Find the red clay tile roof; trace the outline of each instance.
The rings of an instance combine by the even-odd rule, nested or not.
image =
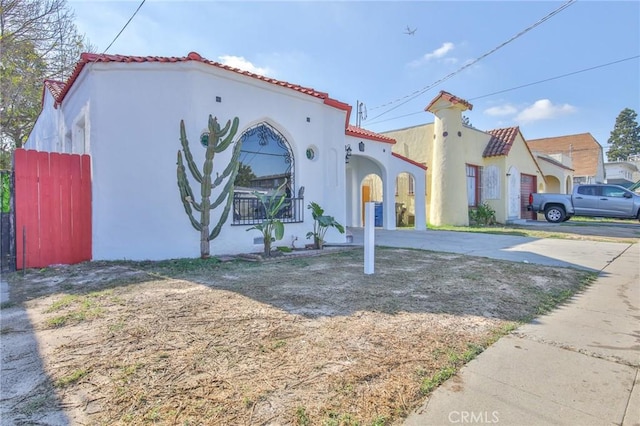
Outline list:
[[[191,52],[185,57],[130,56],[86,53],[82,53],[80,60],[76,65],[72,74],[66,83],[64,87],[55,98],[58,104],[60,104],[87,63],[104,62],[136,63],[147,62],[170,63],[196,61],[247,76],[306,94],[323,100],[325,104],[343,110],[347,112],[346,126],[349,120],[351,110],[351,106],[345,103],[336,100],[329,97],[328,93],[317,91],[314,89],[263,76],[205,59],[195,52]]]
[[[520,133],[519,127],[513,127],[500,129],[496,129],[486,132],[491,135],[491,138],[484,150],[483,157],[503,156],[508,155],[517,135]]]
[[[382,135],[362,128],[351,125],[348,125],[346,129],[346,134],[350,136],[358,137],[362,138],[386,143],[395,144],[396,140],[387,136]]]
[[[445,91],[440,91],[440,93],[425,107],[425,111],[431,112],[430,109],[437,101],[441,99],[441,98],[454,104],[458,104],[459,103],[465,106],[467,109],[472,110],[473,105],[467,101],[461,98],[455,96]]]
[[[396,157],[402,160],[419,167],[424,170],[427,170],[427,166],[423,164],[410,159],[397,153],[393,152],[392,151],[392,156]]]
[[[589,132],[580,134],[530,140],[526,142],[531,151],[549,154],[562,153],[572,158],[572,165],[576,176],[596,176],[598,173],[598,167],[599,159],[602,158],[602,147]]]
[[[47,79],[47,80],[44,81],[44,85],[51,93],[56,101],[64,89],[65,83],[61,81]]]

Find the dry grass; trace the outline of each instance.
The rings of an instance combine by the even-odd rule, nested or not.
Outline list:
[[[592,275],[581,271],[413,250],[377,249],[375,276],[362,275],[362,250],[351,250],[304,258],[292,257],[261,263],[188,260],[138,263],[93,263],[40,271],[11,277],[12,297],[24,301],[42,348],[43,362],[55,386],[57,397],[73,421],[79,424],[350,425],[379,425],[399,423],[436,386],[508,330],[565,299],[588,283]],[[62,316],[68,319],[60,325],[50,319]],[[73,315],[91,308],[95,315]]]

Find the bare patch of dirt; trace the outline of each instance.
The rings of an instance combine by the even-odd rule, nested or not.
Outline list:
[[[308,425],[380,425],[397,423],[421,403],[441,371],[459,367],[520,321],[529,319],[585,286],[591,276],[583,271],[413,250],[377,249],[375,275],[363,275],[363,250],[354,249],[310,257],[285,256],[274,261],[261,262],[198,260],[128,263],[97,262],[15,274],[10,277],[11,298],[25,308],[38,345],[40,359],[49,381],[38,394],[51,396],[34,404],[34,396],[13,402],[17,420],[41,419],[60,406],[72,424],[131,424]]]

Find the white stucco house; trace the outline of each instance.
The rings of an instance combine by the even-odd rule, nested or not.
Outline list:
[[[304,246],[306,233],[312,230],[313,220],[306,207],[311,200],[319,204],[345,226],[362,226],[362,206],[361,181],[366,174],[377,173],[385,184],[385,228],[394,229],[394,186],[398,173],[407,173],[416,178],[416,193],[425,194],[425,167],[392,152],[393,139],[349,125],[351,106],[330,97],[327,93],[229,67],[203,58],[193,51],[184,57],[140,57],[83,53],[71,77],[65,82],[47,81],[44,86],[42,111],[25,145],[26,150],[88,154],[91,159],[92,183],[92,251],[94,260],[137,259],[162,259],[200,256],[200,233],[193,228],[185,212],[176,181],[176,155],[181,148],[179,121],[184,120],[186,133],[195,162],[201,169],[208,136],[208,116],[216,116],[221,125],[237,116],[240,124],[234,142],[242,141],[240,161],[244,168],[239,175],[244,191],[238,190],[233,212],[210,247],[211,255],[261,251],[260,233],[246,230],[260,218],[251,214],[252,208],[240,203],[253,184],[269,192],[286,175],[294,202],[286,217],[285,238],[275,245]],[[231,158],[232,148],[215,155],[213,174],[221,173]],[[416,229],[426,229],[425,208],[416,210]],[[329,243],[344,243],[345,235],[332,230],[326,235]],[[212,225],[218,221],[220,207],[211,216]],[[199,192],[199,186],[191,182],[195,192]]]
[[[613,162],[608,162],[604,164],[606,175],[606,183],[620,185],[624,187],[629,187],[637,181],[638,168],[632,161],[617,161]]]

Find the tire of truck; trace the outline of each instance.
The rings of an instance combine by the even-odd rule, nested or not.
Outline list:
[[[550,206],[545,208],[544,212],[545,218],[548,222],[554,223],[558,223],[563,222],[566,216],[565,210],[562,206]]]

